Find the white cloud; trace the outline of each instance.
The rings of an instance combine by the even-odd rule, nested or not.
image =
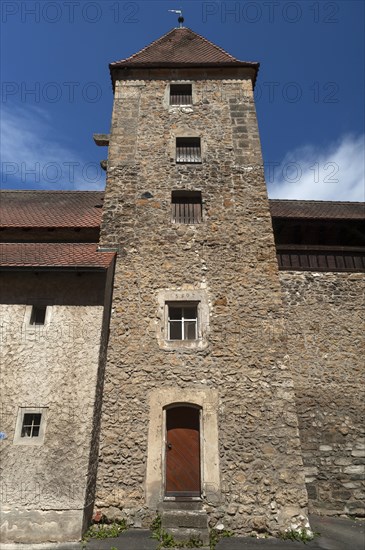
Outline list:
[[[319,150],[310,145],[300,148],[288,153],[279,166],[269,163],[265,164],[266,179],[270,198],[287,199],[349,201],[365,201],[364,164],[364,136],[355,136],[347,135],[337,142],[332,143],[324,150]]]
[[[86,161],[71,149],[61,143],[55,134],[51,118],[48,112],[38,107],[8,106],[3,104],[1,118],[1,187],[60,189],[78,189],[82,190],[103,189],[105,184],[105,175],[97,161],[93,162]],[[310,145],[289,152],[280,164],[265,162],[266,179],[270,198],[316,200],[365,201],[364,162],[364,136],[353,136],[349,135],[336,142],[332,143],[324,150],[318,150]]]
[[[62,144],[55,134],[51,118],[46,111],[38,107],[9,106],[3,104],[1,116],[1,188],[14,187],[28,189],[37,188],[50,189],[91,190],[104,188],[105,176],[98,162],[89,162],[82,158],[70,148]]]

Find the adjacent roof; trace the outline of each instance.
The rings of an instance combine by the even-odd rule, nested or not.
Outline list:
[[[365,202],[347,202],[325,201],[315,201],[285,200],[277,199],[275,200],[270,200],[270,209],[272,217],[281,218],[316,219],[340,219],[365,220]]]
[[[107,269],[111,263],[115,254],[114,252],[97,252],[97,244],[49,243],[0,243],[0,264],[1,268],[21,267],[58,268],[86,268]]]
[[[255,78],[259,67],[259,63],[255,62],[240,61],[219,47],[200,35],[188,28],[184,27],[182,28],[175,28],[138,52],[125,59],[114,62],[109,65],[112,75],[114,69],[125,67],[152,67],[175,66],[217,66],[248,67],[253,69],[255,73]]]
[[[0,228],[35,228],[48,227],[52,228],[63,227],[73,228],[86,227],[100,227],[104,192],[100,191],[43,191],[5,190],[0,192]],[[365,203],[361,202],[304,201],[298,200],[276,200],[269,200],[272,217],[279,218],[324,219],[365,219]]]
[[[27,227],[40,228],[48,227],[57,228],[96,228],[100,226],[102,209],[103,193],[86,191],[50,191],[34,190],[30,191],[20,190],[7,190],[0,193],[0,227],[13,228],[23,228]]]

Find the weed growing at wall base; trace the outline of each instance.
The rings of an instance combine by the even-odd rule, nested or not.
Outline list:
[[[119,536],[123,532],[127,530],[127,526],[126,522],[123,518],[122,520],[108,524],[93,524],[83,536],[83,541],[88,541],[91,539],[97,539],[99,540],[109,538],[115,538]]]
[[[186,541],[175,541],[174,537],[165,531],[162,527],[162,521],[160,516],[158,515],[153,521],[150,527],[152,534],[152,538],[160,542],[159,543],[157,550],[161,550],[165,548],[200,548],[203,546],[203,542],[198,538],[193,537]]]
[[[302,529],[298,531],[296,530],[291,529],[284,532],[279,535],[282,540],[288,540],[301,542],[305,543],[309,542],[313,539],[315,535],[318,535],[318,533],[313,534],[312,532],[305,529]]]
[[[226,538],[234,536],[234,533],[228,530],[224,529],[222,530],[212,529],[210,532],[209,546],[210,550],[215,550],[216,546],[218,543],[222,538]]]

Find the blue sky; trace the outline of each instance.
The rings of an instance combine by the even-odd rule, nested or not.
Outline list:
[[[268,0],[244,1],[109,1],[67,0],[13,1],[1,0],[1,187],[32,189],[104,189],[105,175],[99,168],[99,161],[106,157],[106,149],[96,147],[92,139],[93,133],[108,133],[113,99],[108,63],[129,56],[176,26],[176,16],[167,10],[183,8],[186,25],[242,60],[261,62],[256,91],[256,102],[269,195],[273,198],[287,198],[329,200],[364,200],[364,2],[355,0],[337,1],[316,0],[292,1]]]

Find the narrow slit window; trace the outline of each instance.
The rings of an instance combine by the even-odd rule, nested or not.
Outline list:
[[[33,325],[44,325],[45,323],[46,314],[47,306],[33,306],[32,308],[30,320],[30,324]]]
[[[41,423],[42,413],[24,413],[23,420],[21,432],[21,437],[27,437],[31,438],[38,437],[39,435]]]
[[[202,163],[201,154],[201,142],[200,138],[176,138],[176,163]]]
[[[172,223],[191,224],[197,224],[201,223],[202,217],[202,199],[201,192],[195,191],[173,191],[172,196],[171,205],[172,209],[171,214],[171,219]]]
[[[192,84],[170,84],[170,105],[192,105]]]
[[[187,304],[181,305],[177,303],[175,304],[168,304],[168,340],[196,340],[198,337],[198,308],[197,304]]]

